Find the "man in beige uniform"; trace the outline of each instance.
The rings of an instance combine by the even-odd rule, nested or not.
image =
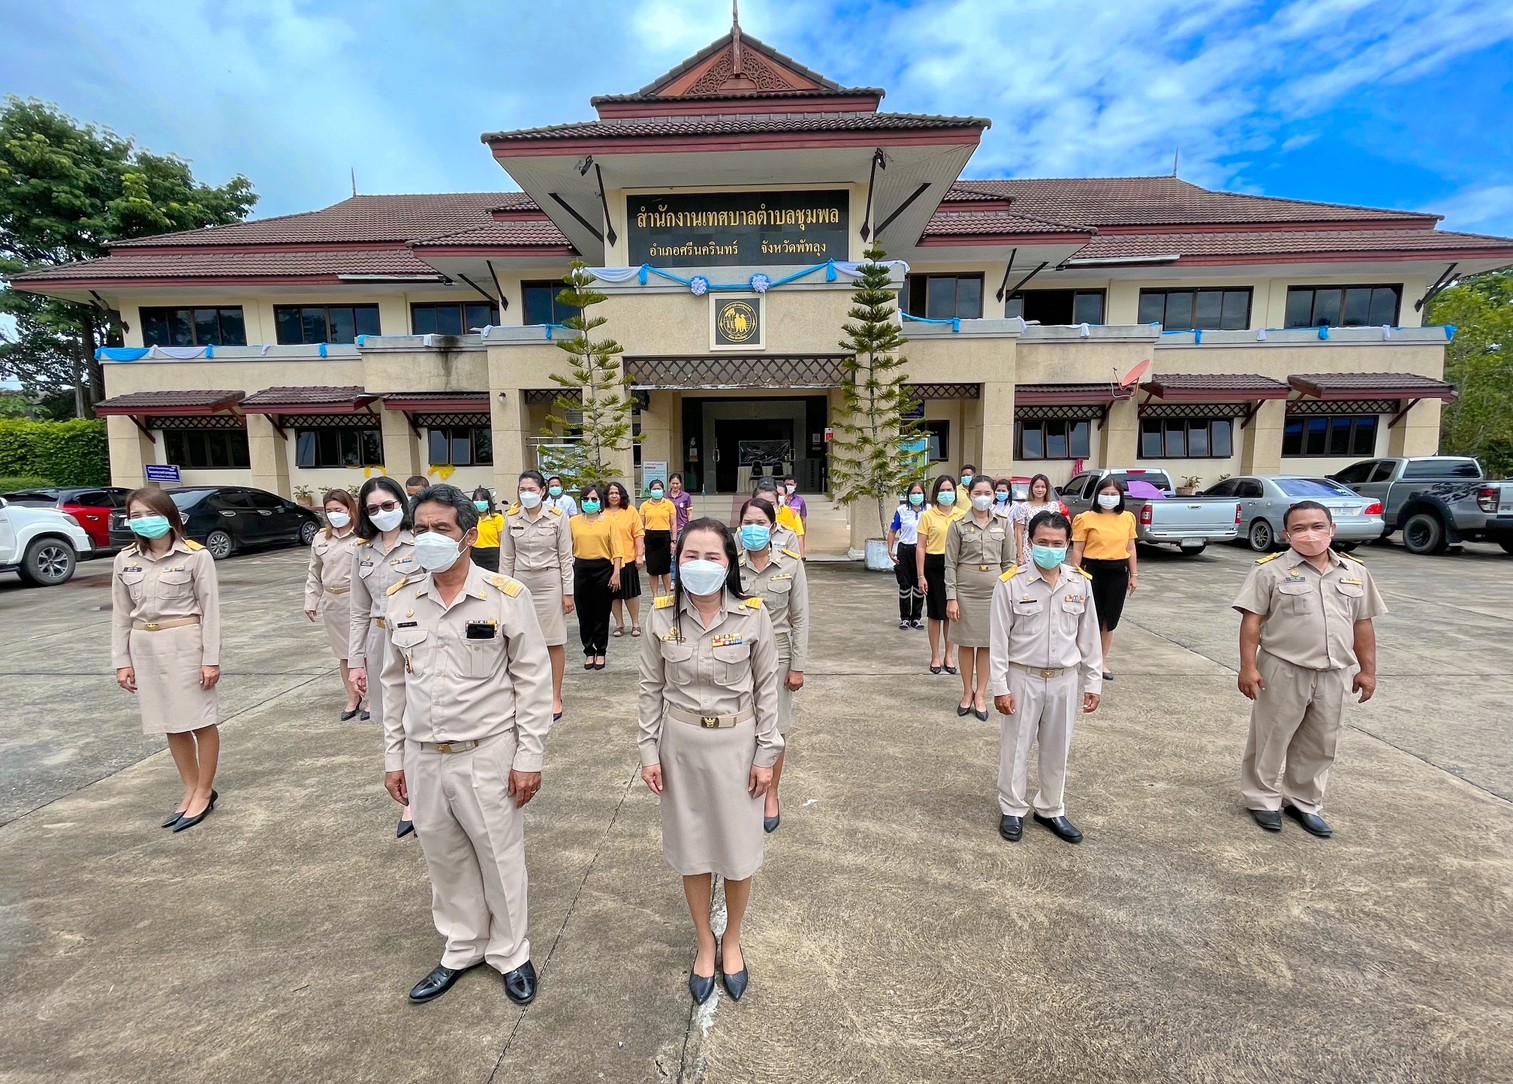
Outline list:
[[[1072,733],[1079,706],[1086,712],[1095,711],[1101,701],[1102,657],[1097,616],[1087,574],[1064,563],[1072,529],[1068,520],[1058,513],[1046,512],[1034,517],[1027,537],[1033,558],[1028,566],[1014,566],[1002,574],[992,596],[989,689],[1004,720],[1001,733],[999,774],[1000,834],[1011,843],[1021,840],[1023,816],[1032,809],[1026,800],[1029,748],[1039,738],[1039,789],[1033,800],[1034,819],[1068,843],[1080,843],[1084,835],[1065,817],[1064,790]]]
[[[386,787],[398,802],[409,802],[433,887],[433,918],[447,944],[440,965],[410,991],[412,1002],[428,1001],[448,991],[463,971],[485,962],[503,974],[506,994],[519,1005],[531,1002],[537,989],[528,940],[523,808],[540,787],[544,739],[551,725],[550,665],[530,595],[518,581],[476,567],[466,553],[476,539],[477,513],[470,499],[454,486],[437,484],[420,494],[415,507],[415,557],[427,572],[396,583],[387,601],[388,633],[383,671]]]
[[[1266,831],[1281,831],[1283,811],[1316,836],[1327,839],[1333,831],[1319,814],[1336,750],[1346,702],[1354,689],[1365,703],[1376,688],[1376,643],[1372,619],[1387,612],[1364,563],[1330,548],[1335,528],[1326,506],[1304,500],[1291,506],[1283,516],[1289,550],[1258,560],[1233,605],[1241,613],[1239,690],[1254,703],[1242,766],[1242,794],[1253,819]]]

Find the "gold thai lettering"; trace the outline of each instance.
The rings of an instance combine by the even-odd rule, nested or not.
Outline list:
[[[768,209],[764,203],[753,209],[730,209],[691,211],[669,211],[666,204],[657,204],[653,209],[641,204],[635,218],[637,229],[698,229],[775,226],[781,228],[793,227],[803,233],[809,226],[840,226],[842,219],[840,209],[833,207]]]

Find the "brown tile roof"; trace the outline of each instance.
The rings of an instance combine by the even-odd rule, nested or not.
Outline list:
[[[1015,405],[1048,404],[1073,405],[1089,405],[1110,404],[1117,400],[1130,398],[1132,392],[1128,389],[1118,387],[1108,382],[1091,382],[1087,383],[1064,383],[1020,384],[1015,387]]]
[[[405,393],[390,393],[383,396],[385,409],[408,413],[486,412],[490,409],[489,404],[490,396],[488,392],[451,391],[447,392]]]
[[[1280,399],[1288,397],[1290,389],[1288,384],[1259,374],[1162,374],[1140,384],[1141,389],[1169,402],[1202,401],[1237,396],[1247,399]]]
[[[404,248],[369,251],[304,251],[218,252],[214,249],[168,253],[117,252],[107,257],[53,267],[15,276],[12,281],[34,289],[46,284],[107,280],[210,279],[252,277],[318,278],[345,275],[370,275],[437,278],[438,272]]]
[[[548,220],[538,221],[493,221],[473,229],[413,242],[412,248],[424,248],[514,246],[532,247],[553,246],[571,246],[571,242],[554,223]]]
[[[299,413],[302,408],[335,407],[356,408],[377,398],[360,386],[278,386],[268,388],[246,397],[241,403],[242,410],[251,413]]]
[[[1289,385],[1304,395],[1326,400],[1344,400],[1368,398],[1429,398],[1454,399],[1457,395],[1454,385],[1444,381],[1410,373],[1327,373],[1294,375],[1289,377]]]
[[[185,390],[181,391],[147,391],[130,393],[106,399],[95,405],[96,415],[207,414],[222,410],[242,400],[246,393],[242,391],[220,390]]]
[[[1241,231],[1164,233],[1101,233],[1074,257],[1078,260],[1107,259],[1178,254],[1183,257],[1308,256],[1358,253],[1376,255],[1429,252],[1464,252],[1469,256],[1485,251],[1493,255],[1504,251],[1513,256],[1513,239],[1422,229],[1396,229],[1379,230]]]
[[[829,132],[939,129],[966,127],[987,128],[991,123],[987,119],[928,115],[858,112],[711,114],[704,115],[609,118],[599,120],[485,134],[482,138],[484,142],[524,140],[644,138],[648,137],[758,134],[772,132]]]
[[[502,212],[540,210],[539,206],[533,198],[523,192],[500,193],[496,198],[496,204],[489,210]]]
[[[1085,227],[1006,211],[960,212],[953,207],[951,211],[939,211],[933,215],[924,232],[924,236],[981,235],[1035,233],[1068,233],[1086,236],[1095,231]]]

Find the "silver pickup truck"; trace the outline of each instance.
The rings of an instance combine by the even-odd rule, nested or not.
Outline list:
[[[1479,461],[1470,457],[1430,456],[1382,458],[1358,462],[1330,476],[1359,493],[1379,501],[1384,507],[1385,538],[1401,530],[1405,549],[1416,554],[1436,554],[1467,541],[1494,543],[1513,554],[1513,481],[1489,481]]]
[[[1163,470],[1111,468],[1085,472],[1074,477],[1057,490],[1073,517],[1094,508],[1098,490],[1109,477],[1127,483],[1136,481],[1148,483],[1164,495],[1162,499],[1126,497],[1125,508],[1134,514],[1138,525],[1138,542],[1176,545],[1184,556],[1197,556],[1212,542],[1231,541],[1238,537],[1241,507],[1234,498],[1176,496],[1170,476]]]

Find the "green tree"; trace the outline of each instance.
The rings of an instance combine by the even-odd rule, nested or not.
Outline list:
[[[0,281],[18,273],[107,255],[108,242],[243,220],[257,199],[250,182],[240,174],[220,187],[196,182],[188,162],[176,156],[154,155],[108,130],[78,123],[49,103],[9,96],[0,112]],[[103,395],[103,374],[94,359],[96,347],[120,344],[120,317],[102,306],[45,298],[8,289],[0,290],[0,312],[15,319],[15,332],[0,332],[0,377],[14,377],[36,398],[75,388],[77,412],[84,416]]]
[[[560,438],[578,435],[555,460],[553,472],[561,475],[570,486],[603,485],[620,477],[614,461],[633,446],[632,397],[619,358],[624,348],[612,339],[592,339],[591,333],[607,324],[607,318],[591,314],[592,307],[607,300],[607,296],[591,288],[592,276],[583,261],[575,260],[564,280],[569,285],[557,295],[559,303],[577,308],[579,314],[565,320],[565,326],[576,334],[555,340],[555,345],[568,355],[570,368],[566,375],[553,373],[551,379],[565,390],[556,397],[546,433]],[[581,422],[575,422],[569,415],[581,411]]]
[[[836,438],[831,451],[831,479],[835,500],[845,506],[861,500],[875,500],[880,531],[885,535],[890,504],[921,472],[918,459],[904,448],[919,436],[918,424],[904,417],[916,403],[907,386],[906,358],[899,353],[906,341],[895,313],[896,292],[891,287],[889,269],[881,264],[886,252],[875,245],[866,252],[841,346],[849,353],[843,365],[844,414],[835,421]]]
[[[1474,455],[1482,459],[1489,472],[1500,477],[1513,471],[1513,271],[1502,271],[1469,278],[1442,292],[1426,309],[1427,324],[1456,326],[1455,338],[1446,346],[1445,379],[1455,384],[1460,394],[1456,402],[1447,405],[1442,414],[1441,446],[1446,454]]]

